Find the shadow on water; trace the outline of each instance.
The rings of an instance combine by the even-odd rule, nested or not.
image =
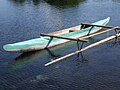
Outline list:
[[[26,2],[31,2],[35,5],[39,5],[41,1],[42,2],[46,2],[51,5],[63,8],[71,7],[79,5],[79,4],[84,2],[88,0],[29,0],[31,1],[27,0],[10,0],[17,4],[22,4]]]

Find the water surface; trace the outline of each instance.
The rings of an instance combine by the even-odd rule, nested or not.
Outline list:
[[[44,50],[36,52],[28,53],[25,54],[5,52],[2,47],[4,44],[16,42],[34,38],[39,37],[39,33],[48,33],[80,24],[82,22],[88,22],[90,23],[107,17],[111,17],[111,22],[107,25],[120,26],[120,15],[119,17],[120,9],[120,0],[54,0],[0,0],[0,47],[0,90],[40,90],[119,90],[120,88],[120,50],[119,39],[115,44],[115,41],[112,41],[85,51],[83,54],[84,61],[81,60],[81,56],[78,61],[77,54],[62,61],[47,67],[44,67],[44,64],[52,60],[74,51],[77,50],[76,43],[72,42],[52,48],[48,50]],[[98,37],[94,37],[89,44],[111,35],[114,34],[114,30],[113,32],[107,33]]]

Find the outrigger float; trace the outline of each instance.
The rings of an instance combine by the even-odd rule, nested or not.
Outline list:
[[[102,20],[101,20],[91,24],[87,23],[81,23],[81,25],[76,26],[66,29],[54,32],[49,34],[45,34],[41,33],[39,38],[29,40],[21,42],[11,44],[7,44],[3,46],[4,50],[11,52],[27,52],[41,50],[43,49],[52,47],[58,45],[71,41],[77,41],[77,45],[79,41],[80,42],[84,43],[88,42],[87,38],[95,36],[103,33],[108,32],[112,30],[115,30],[117,34],[112,36],[97,42],[88,46],[84,48],[79,48],[79,44],[78,47],[78,51],[74,52],[57,59],[50,62],[44,65],[47,66],[49,65],[57,62],[71,56],[84,51],[88,49],[98,45],[104,43],[113,39],[115,39],[115,38],[120,36],[120,33],[116,31],[119,30],[120,30],[120,27],[116,26],[118,27],[110,26],[106,26],[109,21],[110,21],[110,17],[107,18]],[[109,28],[108,30],[100,31],[102,28]],[[99,31],[101,32],[98,32]]]

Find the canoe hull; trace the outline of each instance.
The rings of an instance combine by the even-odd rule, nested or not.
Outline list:
[[[43,49],[52,47],[58,45],[68,42],[69,42],[69,40],[54,38],[48,46],[47,45],[50,39],[49,37],[42,37],[34,39],[21,42],[10,44],[5,45],[3,46],[4,50],[11,52],[27,52],[41,50]],[[54,35],[58,35],[71,38],[77,38],[85,36],[89,31],[91,27],[81,30],[80,29],[80,25],[76,26],[66,29],[58,31],[51,33],[50,34]],[[105,25],[109,22],[110,18],[109,17],[103,20],[101,20],[97,22],[96,22],[92,24]],[[94,33],[100,30],[102,28],[100,27],[94,27],[91,32],[90,34]],[[71,30],[75,30],[77,31],[71,32],[69,31]]]

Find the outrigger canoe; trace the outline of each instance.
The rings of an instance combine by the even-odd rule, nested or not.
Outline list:
[[[58,38],[54,37],[52,38],[48,36],[39,36],[41,37],[29,40],[24,41],[11,44],[7,44],[3,46],[4,50],[11,52],[27,52],[41,50],[46,48],[47,46],[47,48],[62,44],[67,42],[70,41],[70,40]],[[95,27],[97,26],[92,27],[92,26],[82,29],[80,29],[81,25],[77,25],[79,26],[76,26],[66,29],[54,32],[49,34],[50,35],[52,35],[64,37],[74,39],[80,38],[87,35],[88,33],[91,34],[97,32],[101,29],[103,28],[101,27]],[[110,20],[110,17],[107,18],[93,23],[91,23],[97,25],[101,25],[105,26]],[[91,28],[91,32],[90,30]]]

